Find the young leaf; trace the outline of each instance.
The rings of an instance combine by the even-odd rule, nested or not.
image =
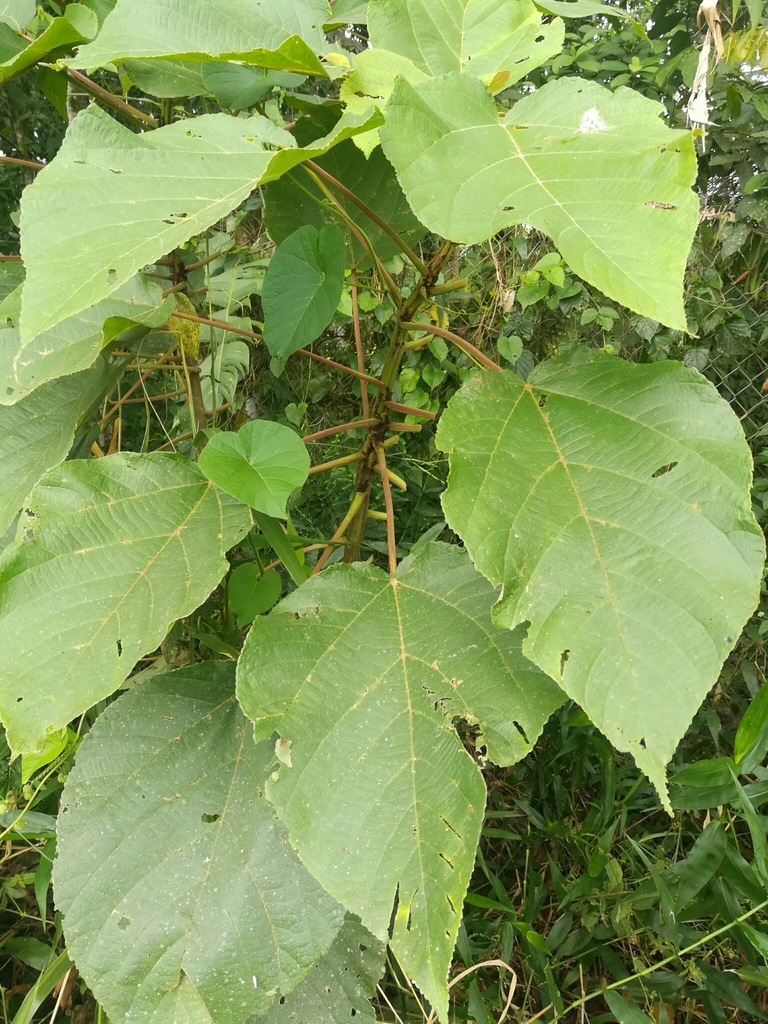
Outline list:
[[[256,721],[256,738],[278,736],[291,741],[292,767],[281,767],[267,791],[303,860],[320,882],[382,941],[386,941],[395,906],[390,944],[406,971],[445,1020],[447,1013],[447,976],[482,819],[485,795],[482,777],[451,723],[458,716],[479,727],[476,747],[497,763],[509,764],[529,752],[547,718],[565,699],[557,686],[520,655],[521,634],[495,630],[489,616],[495,592],[458,548],[432,543],[402,563],[395,578],[370,565],[336,566],[307,582],[251,628],[238,668],[238,695],[245,712]]]
[[[209,595],[229,567],[223,554],[249,531],[252,517],[245,506],[217,490],[195,466],[180,456],[164,454],[121,454],[90,461],[71,461],[45,475],[29,497],[20,522],[16,540],[0,557],[0,712],[14,753],[38,749],[47,732],[62,727],[95,703],[111,694],[125,679],[139,658],[159,645],[172,622],[192,612]]]
[[[277,570],[272,569],[260,575],[255,563],[244,563],[233,571],[228,582],[228,594],[231,608],[237,619],[237,624],[239,628],[249,625],[256,616],[268,612],[279,600],[282,590],[282,578]]]
[[[497,72],[506,72],[505,85],[513,84],[562,49],[565,25],[559,19],[544,25],[539,9],[529,0],[439,0],[368,0],[368,30],[373,47],[406,57],[420,70],[434,77],[454,72],[464,72],[478,78],[492,78]]]
[[[259,511],[276,518],[286,518],[286,503],[292,492],[304,484],[309,474],[310,460],[306,445],[293,430],[278,423],[265,420],[247,422],[238,432],[221,432],[214,434],[200,455],[198,464],[202,472],[218,487]]]
[[[355,1018],[355,1024],[374,1024],[376,1017],[369,1001],[375,995],[376,985],[384,969],[385,946],[380,942],[353,916],[347,915],[345,922],[330,948],[304,980],[284,999],[276,999],[270,1011],[262,1018],[258,1018],[259,1024],[296,1024],[308,1020],[315,1024],[335,1024]]]
[[[328,948],[343,921],[343,912],[301,865],[260,789],[274,759],[272,743],[253,744],[252,728],[234,700],[234,667],[218,661],[158,676],[125,694],[101,714],[82,746],[63,793],[54,888],[56,904],[64,916],[67,946],[84,978],[112,1020],[151,1020],[156,1024],[199,1020],[236,1024],[269,1007],[276,993],[288,993]]]
[[[341,119],[330,134],[305,149],[298,149],[292,136],[258,115],[243,120],[220,113],[177,122],[149,133],[135,134],[92,105],[73,119],[58,155],[24,192],[22,200],[22,252],[27,270],[21,317],[22,340],[26,344],[38,334],[111,294],[141,269],[223,217],[240,204],[258,185],[274,179],[305,159],[322,155],[333,145],[381,120],[379,115],[348,115]]]
[[[528,223],[551,236],[565,260],[583,278],[629,308],[677,329],[686,330],[681,281],[698,218],[698,200],[690,187],[697,171],[691,133],[669,130],[660,120],[662,106],[626,89],[611,90],[576,77],[553,81],[517,102],[501,122],[493,98],[480,81],[455,73],[415,87],[400,79],[386,107],[386,124],[381,130],[382,144],[416,216],[432,231],[463,242],[481,242],[512,224]]]
[[[95,368],[44,386],[12,407],[0,407],[0,537],[4,533],[22,506],[24,500],[45,471],[61,463],[71,447],[78,420],[98,397],[106,382],[107,374],[105,363],[101,359]]]
[[[668,805],[664,768],[757,603],[765,546],[750,505],[751,458],[738,420],[705,377],[674,362],[635,366],[608,355],[579,350],[573,356],[540,363],[525,385],[514,373],[475,373],[450,403],[438,427],[437,446],[451,453],[451,473],[443,505],[449,525],[462,537],[479,570],[505,589],[493,617],[501,627],[531,622],[523,651],[559,683],[617,748],[630,751]]]
[[[264,314],[264,341],[272,355],[285,359],[294,352],[317,339],[330,322],[337,308],[343,288],[346,253],[344,234],[337,225],[327,224],[318,231],[311,225],[302,226],[282,242],[273,256],[263,284],[262,299]]]
[[[278,70],[327,76],[316,55],[326,49],[322,28],[329,15],[328,0],[118,0],[113,12],[106,18],[97,39],[79,50],[77,57],[66,63],[79,68],[97,67],[128,58],[148,58],[159,57],[190,61],[235,60]]]
[[[27,345],[22,345],[16,331],[0,359],[0,405],[14,403],[45,382],[84,370],[92,365],[102,348],[120,334],[135,326],[157,327],[165,323],[174,307],[173,296],[163,300],[161,290],[156,283],[139,274],[129,280],[112,295],[39,335]]]

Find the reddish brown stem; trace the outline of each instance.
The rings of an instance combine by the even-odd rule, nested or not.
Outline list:
[[[103,88],[79,71],[72,69],[68,69],[67,74],[70,79],[78,84],[90,94],[101,99],[115,110],[144,127],[157,128],[159,123],[153,118],[138,110],[114,94]]]
[[[38,170],[44,169],[46,165],[39,162],[5,156],[0,156],[0,161],[27,167]]]
[[[402,322],[400,326],[404,329],[410,331],[423,331],[440,337],[450,341],[482,365],[497,372],[503,372],[501,367],[472,344],[454,333],[431,324],[411,322]]]
[[[133,386],[118,400],[104,417],[99,422],[99,426],[103,426],[137,389],[138,389],[151,373],[155,372],[155,366],[153,368],[145,372]],[[172,355],[176,348],[175,345],[157,360],[157,364],[162,363]]]
[[[435,414],[430,411],[419,409],[392,401],[387,401],[385,404],[387,409],[406,415],[410,415],[422,417],[433,420],[435,419]]]
[[[377,421],[372,418],[368,418],[357,421],[340,425],[325,429],[303,437],[303,441],[306,443],[316,442],[323,438],[350,430],[360,428],[368,427],[374,425]]]
[[[377,446],[378,467],[382,483],[387,517],[387,542],[389,569],[391,575],[395,574],[397,566],[396,543],[394,524],[394,513],[392,496],[385,455],[383,446]]]
[[[0,262],[21,261],[22,257],[19,255],[2,255],[0,258]]]

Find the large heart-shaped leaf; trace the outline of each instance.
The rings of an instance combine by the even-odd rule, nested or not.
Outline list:
[[[326,75],[316,55],[326,49],[322,25],[329,20],[330,9],[327,0],[118,0],[113,12],[107,16],[96,41],[81,48],[71,65],[83,68],[95,67],[128,58],[163,58],[202,61],[208,59],[237,60],[279,70]]]
[[[346,260],[346,248],[343,231],[336,224],[327,224],[318,231],[311,225],[303,225],[282,242],[273,256],[263,284],[262,301],[264,312],[264,340],[271,354],[282,359],[317,339],[333,318],[342,293]]]
[[[540,364],[525,385],[514,373],[476,374],[451,401],[439,424],[437,444],[451,455],[451,472],[442,503],[450,525],[463,539],[479,570],[505,589],[493,617],[501,627],[530,622],[523,651],[577,701],[617,748],[631,752],[666,804],[665,767],[757,602],[764,557],[764,541],[750,509],[751,458],[738,420],[705,377],[675,362],[635,365],[605,354],[579,350],[574,356]]]
[[[391,227],[411,246],[417,244],[425,230],[410,210],[393,168],[379,147],[367,159],[353,141],[349,140],[332,149],[327,155],[317,160],[318,165],[331,174]],[[319,230],[328,222],[338,222],[338,217],[329,209],[319,188],[300,168],[290,172],[265,188],[266,222],[270,235],[278,245],[303,225],[309,224]],[[340,194],[335,196],[346,209],[350,217],[362,228],[379,258],[385,261],[401,251],[381,227]],[[348,238],[354,263],[363,271],[371,266],[370,256],[355,237]]]
[[[500,72],[507,72],[506,84],[515,83],[562,49],[564,34],[564,24],[559,19],[544,25],[539,9],[529,0],[395,0],[368,0],[368,30],[373,48],[390,51],[407,58],[421,71],[434,77],[454,72],[465,72],[479,78],[491,78]]]
[[[155,649],[175,620],[192,612],[212,591],[229,567],[224,555],[252,526],[248,508],[215,488],[195,466],[180,456],[120,454],[89,461],[71,461],[45,474],[28,499],[19,524],[16,543],[6,548],[0,560],[0,711],[13,751],[34,750],[51,730],[58,729],[118,688],[141,656]]]
[[[306,445],[292,429],[281,424],[265,420],[257,420],[245,424],[238,432],[219,432],[212,437],[200,455],[199,468],[217,486],[257,510],[275,518],[286,518],[286,503],[292,492],[304,484],[309,474],[310,460]]]
[[[95,368],[44,386],[11,408],[0,407],[0,537],[4,533],[21,507],[24,500],[45,471],[61,463],[71,447],[78,420],[98,397],[107,380],[106,367],[102,359]]]
[[[699,200],[690,188],[697,170],[691,134],[668,129],[660,119],[663,107],[628,89],[611,90],[579,78],[555,80],[517,102],[501,123],[492,96],[477,79],[455,74],[421,84],[417,90],[401,78],[386,107],[386,124],[381,130],[382,142],[415,214],[430,230],[459,242],[481,242],[509,225],[526,223],[548,234],[572,268],[590,283],[630,308],[679,330],[687,327],[682,298],[683,272],[698,220]]]
[[[21,317],[22,339],[26,344],[40,333],[113,293],[136,272],[228,214],[260,184],[273,180],[303,160],[324,154],[332,146],[368,126],[367,114],[345,116],[331,134],[300,150],[291,136],[260,115],[242,119],[223,114],[201,116],[189,122],[177,122],[147,134],[136,135],[93,105],[73,119],[59,153],[24,192],[22,200],[22,252],[27,270]],[[78,250],[78,260],[72,260],[73,246]]]
[[[278,998],[264,1017],[257,1018],[260,1024],[302,1024],[307,1021],[317,1024],[340,1024],[354,1018],[355,1024],[374,1024],[376,1016],[369,1001],[375,995],[376,985],[383,971],[385,948],[356,918],[349,915],[330,948],[304,980],[283,1000]]]
[[[447,977],[483,814],[485,793],[482,777],[451,724],[456,716],[480,727],[476,745],[497,763],[509,764],[529,751],[548,716],[565,698],[557,686],[521,656],[522,630],[512,634],[493,628],[489,610],[497,594],[460,549],[431,543],[402,564],[395,578],[369,565],[336,566],[305,583],[251,629],[238,668],[238,696],[245,711],[255,722],[257,739],[278,733],[291,757],[266,788],[303,861],[329,892],[359,917],[380,940],[386,942],[391,923],[391,945],[401,963],[444,1020],[447,1012]]]
[[[76,766],[66,782],[58,828],[58,854],[55,866],[55,900],[64,915],[67,946],[80,972],[113,1021],[171,1024],[199,1020],[221,1024],[241,1024],[249,1015],[267,1009],[275,997],[290,992],[328,948],[343,922],[343,911],[300,864],[261,789],[275,755],[273,743],[253,744],[251,725],[239,709],[234,696],[234,667],[222,662],[209,663],[161,675],[128,692],[101,714],[77,755]]]
[[[22,345],[18,331],[15,327],[6,328],[12,333],[2,335],[0,358],[0,405],[11,405],[45,382],[83,370],[92,364],[103,347],[123,332],[137,325],[156,327],[165,323],[174,307],[172,296],[164,300],[159,286],[140,274],[128,281],[112,295],[39,335],[26,345]],[[17,324],[18,314],[8,322]],[[18,296],[20,309],[23,287]]]

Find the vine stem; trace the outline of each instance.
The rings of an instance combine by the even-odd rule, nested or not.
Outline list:
[[[423,331],[440,337],[450,341],[481,365],[497,372],[502,372],[502,367],[469,342],[450,331],[431,324],[411,322],[401,322],[401,328],[410,331]],[[427,343],[421,339],[417,339],[413,342],[407,343],[407,347],[415,348]]]
[[[0,258],[0,262],[21,261],[22,257],[19,255],[2,255]]]
[[[355,205],[393,241],[422,275],[427,273],[427,266],[416,254],[399,234],[358,197],[339,181],[312,160],[304,161],[315,173],[329,183],[332,187]]]
[[[353,327],[358,367],[359,372],[364,372],[365,365],[361,334],[359,310],[359,303],[356,268],[352,266],[350,278],[352,310],[353,314]],[[363,415],[367,420],[370,416],[370,412],[367,388],[365,382],[361,382],[361,397]]]
[[[172,315],[184,319],[221,329],[259,341],[263,341],[263,336],[255,332],[236,327],[224,321],[201,317],[174,309]],[[342,364],[305,349],[298,349],[296,353],[370,383],[380,388],[384,387],[383,382],[377,378],[355,370]]]
[[[386,459],[383,445],[378,445],[377,449],[378,467],[382,482],[387,520],[387,545],[390,575],[394,575],[397,568],[396,539],[394,525],[394,508]]]

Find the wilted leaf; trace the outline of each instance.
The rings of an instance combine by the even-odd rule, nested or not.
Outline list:
[[[258,511],[275,518],[285,518],[287,501],[293,491],[303,485],[308,477],[310,460],[306,445],[291,428],[269,420],[255,420],[247,423],[236,432],[222,431],[213,435],[200,455],[198,464],[203,473],[218,487]]]
[[[483,815],[485,792],[482,776],[457,735],[451,720],[458,716],[479,727],[476,747],[498,763],[509,764],[529,751],[548,716],[565,698],[556,685],[521,656],[522,631],[512,634],[494,629],[489,616],[495,592],[458,548],[431,543],[401,565],[395,578],[370,565],[335,566],[303,584],[268,616],[255,619],[238,666],[238,696],[245,711],[255,721],[257,738],[277,735],[291,741],[292,768],[282,767],[267,789],[303,861],[323,885],[384,942],[392,921],[391,946],[398,958],[443,1019],[447,1008],[446,980]]]
[[[279,70],[325,75],[316,55],[326,49],[322,28],[329,15],[328,0],[118,0],[113,12],[107,17],[97,39],[90,45],[82,47],[70,64],[75,67],[90,68],[129,58],[165,58],[190,61],[219,60],[237,60]]]
[[[451,473],[442,503],[449,523],[464,541],[478,569],[504,588],[493,617],[499,626],[530,622],[523,652],[561,685],[618,749],[629,751],[656,787],[667,807],[665,767],[757,602],[765,545],[750,508],[751,460],[739,421],[709,382],[674,361],[638,366],[605,354],[578,350],[572,357],[540,363],[525,385],[513,373],[474,374],[444,412],[436,437],[440,448],[451,453]]]
[[[343,912],[302,867],[261,790],[273,758],[269,742],[254,745],[251,726],[234,701],[234,668],[219,661],[161,675],[128,692],[101,714],[80,750],[65,788],[59,820],[59,843],[55,871],[55,899],[64,916],[67,946],[86,982],[114,1021],[152,1020],[154,1024],[187,1024],[192,1021],[240,1024],[250,1014],[267,1009],[276,993],[288,993],[326,951],[343,921]]]
[[[416,216],[432,231],[460,242],[481,242],[510,225],[526,223],[550,235],[567,263],[583,278],[629,308],[677,329],[686,329],[681,280],[698,218],[698,199],[690,187],[697,171],[691,133],[670,130],[659,120],[663,107],[628,89],[611,90],[576,77],[554,81],[516,102],[502,122],[491,95],[479,81],[456,73],[415,87],[400,79],[386,107],[386,124],[381,130],[382,143]]]
[[[342,230],[336,224],[327,224],[318,231],[311,225],[301,226],[281,243],[272,258],[262,289],[262,301],[264,312],[264,341],[272,355],[285,359],[294,352],[317,339],[333,318],[342,293],[346,260],[345,238]]]
[[[223,554],[252,527],[248,508],[216,489],[195,466],[180,456],[164,454],[121,454],[88,461],[71,461],[47,473],[28,498],[15,541],[0,557],[0,711],[13,751],[35,750],[48,731],[60,728],[120,686],[140,657],[158,647],[172,622],[190,613],[207,598],[229,567]]]

